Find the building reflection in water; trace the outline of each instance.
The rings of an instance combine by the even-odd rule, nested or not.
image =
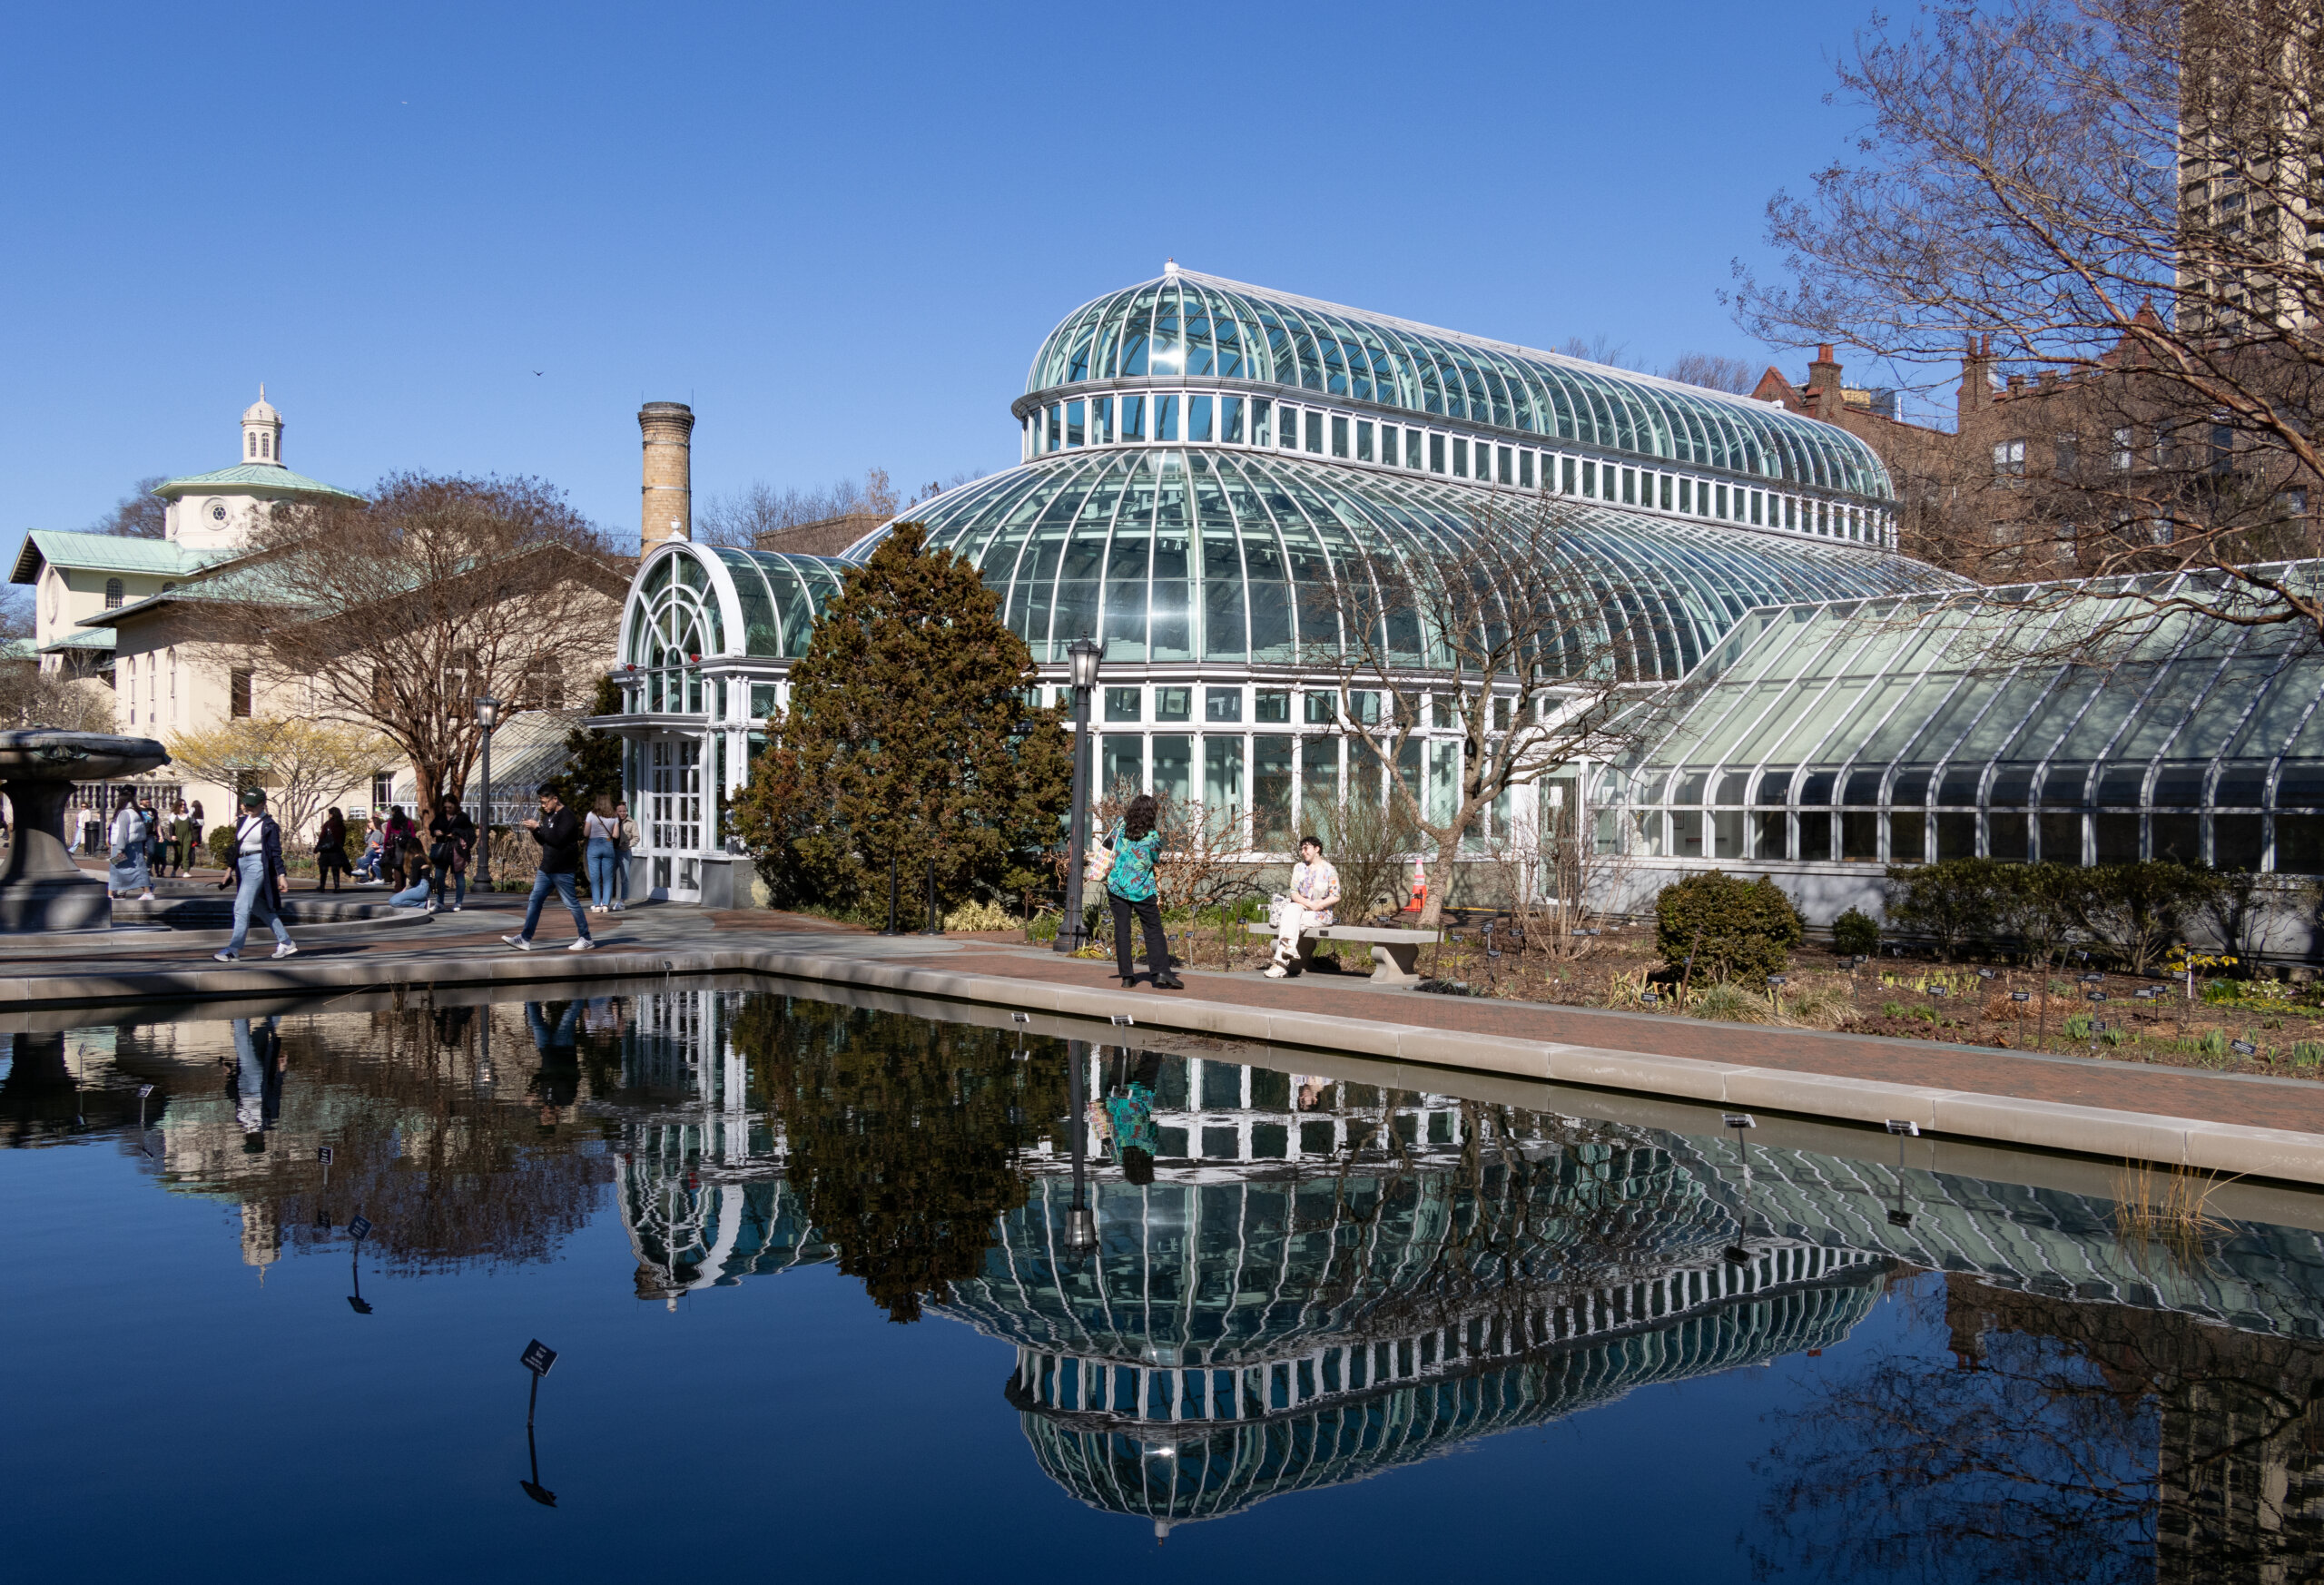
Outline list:
[[[1971,1370],[1882,1355],[1800,1409],[1765,1464],[1777,1491],[1764,1544],[1770,1565],[1865,1566],[1915,1532],[1977,1537],[1977,1509],[2011,1476],[1945,1462],[1945,1446],[2048,1472],[2058,1559],[2132,1544],[2169,1579],[2207,1548],[2278,1561],[2315,1547],[2323,1486],[2324,1239],[2291,1226],[2240,1224],[2191,1259],[2122,1241],[2106,1199],[1800,1149],[1750,1147],[1715,1129],[1687,1135],[1168,1053],[1075,1045],[766,994],[688,988],[584,1001],[371,1011],[15,1037],[18,1142],[59,1137],[146,1081],[157,1086],[140,1159],[169,1186],[240,1204],[245,1259],[262,1266],[283,1245],[331,1241],[359,1209],[384,1259],[406,1267],[542,1258],[612,1196],[632,1244],[637,1296],[665,1305],[748,1276],[833,1263],[897,1320],[933,1311],[1010,1344],[1016,1357],[1000,1388],[1046,1472],[1085,1502],[1164,1526],[1236,1512],[1277,1493],[1352,1481],[1665,1383],[1838,1344],[1900,1275]],[[1084,1064],[1098,1247],[1068,1250],[1068,1059]],[[2249,1578],[2306,1579],[2270,1563]]]

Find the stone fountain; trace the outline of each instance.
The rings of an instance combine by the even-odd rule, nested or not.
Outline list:
[[[108,928],[112,922],[111,900],[103,878],[80,871],[60,834],[63,812],[74,783],[135,775],[170,762],[162,743],[151,738],[36,728],[0,731],[0,785],[13,809],[14,838],[0,881],[0,932]]]

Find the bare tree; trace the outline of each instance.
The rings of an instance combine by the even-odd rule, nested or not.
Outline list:
[[[39,727],[112,733],[119,731],[117,705],[112,690],[97,681],[40,670],[32,662],[11,662],[0,666],[0,725],[11,729]]]
[[[92,523],[89,532],[119,537],[157,539],[166,537],[166,502],[153,492],[166,480],[162,475],[139,479],[130,493],[120,499],[113,507]]]
[[[1758,368],[1747,359],[1722,354],[1691,351],[1681,353],[1661,370],[1661,378],[1733,394],[1748,395],[1756,389],[1760,376]]]
[[[1555,350],[1566,356],[1610,367],[1630,368],[1626,343],[1615,341],[1602,330],[1586,340],[1579,336],[1570,336]]]
[[[232,789],[254,784],[270,790],[272,811],[284,830],[299,839],[310,834],[330,802],[366,784],[394,752],[389,742],[369,727],[277,717],[230,718],[206,730],[175,733],[165,742],[174,765],[193,776]]]
[[[554,487],[536,479],[472,479],[407,474],[385,479],[369,502],[340,502],[281,511],[261,527],[251,556],[218,580],[214,638],[241,647],[263,687],[310,699],[315,716],[372,725],[409,759],[422,811],[431,812],[464,796],[466,771],[480,743],[473,701],[487,693],[517,706],[554,707],[589,678],[574,673],[610,653],[627,567]]]
[[[1566,541],[1580,515],[1573,505],[1544,492],[1531,497],[1481,502],[1463,533],[1359,555],[1339,593],[1343,637],[1337,665],[1342,733],[1351,741],[1351,797],[1384,796],[1433,851],[1439,869],[1419,923],[1437,925],[1456,858],[1497,803],[1586,760],[1602,760],[1640,741],[1668,711],[1673,692],[1653,685],[1650,667],[1662,635],[1640,627],[1654,617],[1628,615],[1592,582],[1590,558],[1574,556]]]
[[[1786,256],[1777,280],[1741,269],[1733,301],[1743,328],[1776,343],[1846,342],[1905,369],[1950,366],[1966,344],[1974,379],[2031,369],[2081,382],[2115,412],[2070,460],[2051,457],[2047,474],[2065,497],[2036,519],[2057,527],[2060,555],[2083,574],[2191,570],[2211,586],[2190,594],[2161,584],[2135,598],[2233,623],[2324,625],[2324,593],[2272,565],[2317,548],[2309,492],[2324,480],[2324,442],[2314,424],[2324,362],[2324,251],[2310,248],[2324,12],[2314,0],[1955,0],[1861,32],[1839,69],[1841,95],[1866,113],[1857,155],[1817,173],[1811,197],[1778,194],[1768,206],[1768,238]],[[2006,488],[2037,472],[2024,450],[1993,458]]]
[[[893,517],[901,507],[886,470],[870,468],[862,480],[843,479],[820,489],[778,488],[759,480],[732,494],[709,497],[700,503],[694,515],[694,536],[701,543],[750,548],[760,535],[846,516]]]

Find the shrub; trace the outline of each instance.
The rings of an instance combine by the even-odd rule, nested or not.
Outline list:
[[[1892,866],[1886,871],[1889,885],[1886,912],[1891,921],[1900,929],[1930,938],[1946,959],[1955,958],[1967,942],[1993,936],[1997,930],[2008,867],[1991,860],[1969,858],[1916,866]]]
[[[1740,980],[1756,989],[1767,975],[1782,972],[1788,964],[1789,951],[1804,939],[1804,926],[1797,911],[1768,877],[1748,883],[1713,869],[1663,888],[1656,901],[1657,948],[1670,965],[1684,966],[1691,953],[1694,974],[1703,978]]]
[[[2221,882],[2210,871],[2160,861],[2107,865],[2074,872],[2080,881],[2065,893],[2077,922],[2093,941],[2114,950],[2134,973],[2145,973],[2175,941],[2183,938],[2187,919],[2222,893]]]
[[[1880,931],[1877,922],[1853,906],[1836,919],[1831,928],[1836,953],[1845,957],[1869,956],[1876,953],[1880,941]]]
[[[973,900],[957,907],[945,915],[942,925],[949,931],[992,931],[1014,928],[1019,921],[1000,904],[987,900]]]
[[[233,822],[222,822],[212,827],[205,838],[203,845],[208,849],[212,863],[221,868],[231,869],[234,858],[235,836]]]

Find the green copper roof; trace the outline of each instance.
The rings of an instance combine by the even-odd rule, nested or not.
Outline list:
[[[212,472],[170,479],[158,486],[152,493],[173,500],[183,495],[212,489],[255,489],[281,495],[320,495],[349,500],[362,500],[359,495],[320,482],[273,463],[248,463]]]
[[[110,651],[116,646],[116,635],[109,625],[72,632],[40,647],[37,653],[45,654],[69,650],[98,650]]]
[[[34,583],[44,563],[70,569],[136,573],[164,576],[188,576],[211,565],[240,553],[227,549],[194,550],[171,541],[72,531],[35,530],[27,533],[10,579],[19,585]]]

